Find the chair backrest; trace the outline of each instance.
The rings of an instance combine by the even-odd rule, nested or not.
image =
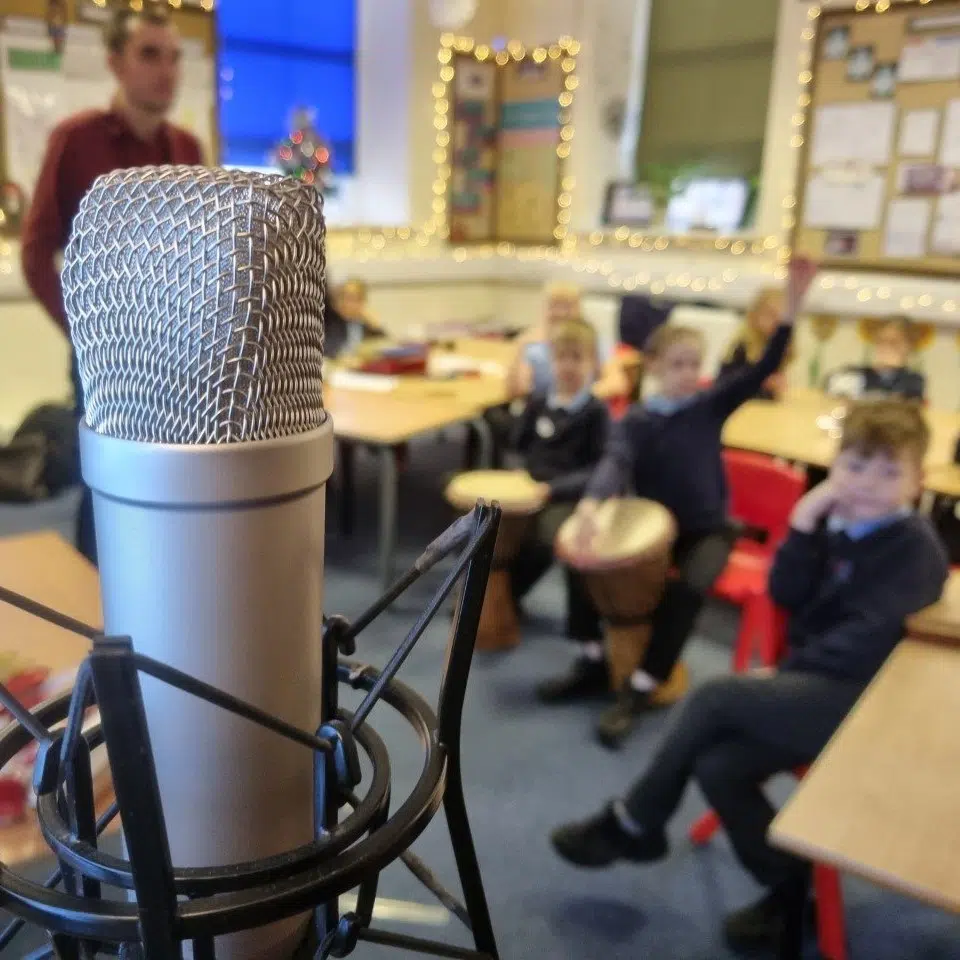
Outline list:
[[[797,501],[803,496],[806,482],[805,474],[795,468],[782,464],[765,455],[725,449],[723,454],[730,494],[729,508],[732,517],[751,529],[763,531],[766,535],[765,543],[754,545],[760,553],[771,553],[787,535],[790,515]]]

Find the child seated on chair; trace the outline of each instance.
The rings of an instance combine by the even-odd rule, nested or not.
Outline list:
[[[363,340],[383,336],[384,332],[382,328],[371,316],[368,309],[368,287],[362,279],[351,278],[333,290],[325,317],[325,354],[330,357],[335,357],[342,353],[346,353],[356,348]]]
[[[827,376],[824,388],[827,393],[852,399],[859,399],[867,395],[893,395],[922,401],[925,397],[925,377],[907,366],[912,349],[910,320],[904,316],[887,318],[878,324],[871,338],[873,349],[873,360],[871,365],[847,366],[834,371]]]
[[[546,309],[542,321],[534,325],[516,340],[518,351],[507,373],[507,389],[510,396],[523,398],[536,391],[547,393],[553,386],[553,369],[551,357],[551,333],[555,326],[568,320],[582,318],[580,288],[567,284],[551,284],[546,287]],[[629,386],[626,374],[615,356],[603,359],[599,388],[604,396],[618,395],[627,391]]]
[[[539,482],[548,501],[510,567],[512,594],[518,607],[525,596],[554,563],[553,542],[560,526],[572,513],[604,449],[608,418],[604,404],[593,396],[591,390],[597,371],[597,340],[593,326],[580,319],[569,319],[553,326],[551,334],[552,389],[548,392],[536,392],[528,400],[514,427],[511,447],[533,479]],[[594,606],[585,599],[585,587],[568,572],[568,633],[574,638],[595,643],[600,641],[601,627]]]
[[[580,547],[588,552],[595,529],[595,517],[599,501],[622,493],[631,485],[636,496],[658,501],[672,511],[679,529],[672,556],[678,574],[670,580],[652,619],[651,641],[639,666],[601,718],[596,735],[605,746],[618,747],[631,730],[636,716],[654,705],[656,687],[668,681],[710,589],[726,565],[734,538],[726,516],[727,496],[721,439],[724,423],[777,370],[787,350],[796,314],[817,267],[804,259],[791,264],[789,287],[781,320],[758,362],[703,390],[698,389],[704,350],[702,335],[695,329],[667,323],[654,331],[645,351],[661,392],[634,406],[613,426],[605,454],[587,488],[587,496],[576,509],[581,521]],[[561,702],[603,692],[609,684],[604,648],[599,645],[584,648],[568,673],[541,685],[539,695],[545,702]]]
[[[768,287],[760,291],[751,304],[738,331],[729,345],[717,377],[720,382],[758,362],[770,338],[776,330],[783,312],[783,291],[777,287]],[[780,399],[786,387],[786,378],[784,370],[791,360],[791,352],[789,348],[780,369],[766,379],[756,393],[757,399],[774,400]]]
[[[621,860],[649,863],[669,852],[665,830],[691,780],[695,780],[724,826],[741,864],[770,892],[759,903],[730,915],[725,924],[726,939],[736,950],[776,945],[789,897],[802,896],[808,877],[802,862],[770,846],[765,835],[776,813],[761,788],[768,778],[814,761],[902,636],[906,618],[937,600],[949,574],[945,552],[928,520],[915,514],[911,506],[919,492],[929,431],[918,406],[897,399],[858,404],[846,419],[841,445],[826,481],[808,493],[794,508],[790,533],[776,554],[769,581],[770,597],[789,614],[787,652],[778,669],[715,678],[689,694],[641,776],[623,798],[614,800],[593,818],[556,828],[550,839],[559,855],[576,866],[600,868]]]

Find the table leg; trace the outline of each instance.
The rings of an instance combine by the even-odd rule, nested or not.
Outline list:
[[[481,468],[490,469],[494,467],[495,440],[491,426],[485,417],[481,415],[468,424],[474,432],[478,443],[478,463]]]
[[[385,591],[391,584],[394,574],[394,560],[397,538],[397,528],[398,474],[395,449],[390,446],[383,446],[379,448],[380,466],[380,505],[379,528],[379,571],[382,587]]]

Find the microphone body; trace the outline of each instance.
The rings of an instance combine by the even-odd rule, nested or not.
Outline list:
[[[82,204],[65,257],[64,290],[87,403],[80,444],[84,481],[92,488],[106,632],[130,636],[137,651],[180,669],[313,733],[321,723],[321,652],[325,487],[333,466],[333,427],[322,406],[323,222],[319,195],[299,182],[243,173],[172,167],[120,171],[98,180]],[[314,758],[309,750],[143,674],[141,683],[173,862],[177,867],[207,867],[276,855],[314,839]],[[217,940],[217,956],[233,960],[288,959],[304,935],[308,915]]]
[[[321,658],[325,489],[333,464],[332,423],[289,439],[210,447],[164,446],[117,440],[81,427],[81,454],[85,481],[93,490],[104,619],[108,633],[133,637],[135,650],[212,684],[312,733],[321,723]],[[313,759],[309,750],[153,678],[140,678],[174,865],[198,867],[246,861],[292,849],[313,839]],[[226,938],[217,956],[289,958],[305,932],[303,918]]]

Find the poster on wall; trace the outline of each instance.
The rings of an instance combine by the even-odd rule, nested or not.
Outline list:
[[[456,58],[453,90],[451,146],[451,183],[449,199],[451,242],[488,242],[494,239],[495,223],[496,160],[496,140],[498,113],[497,68],[494,62],[480,62],[472,57],[462,56]]]
[[[68,112],[61,67],[63,57],[53,49],[43,21],[8,18],[0,35],[0,84],[2,88],[2,115],[6,162],[6,179],[17,187],[29,201],[50,132]]]
[[[82,110],[108,107],[116,86],[107,66],[101,30],[93,23],[70,24],[61,54],[54,49],[44,20],[10,17],[3,24],[0,39],[0,122],[5,146],[6,180],[16,185],[29,203],[51,130],[63,119]],[[197,136],[209,161],[216,162],[214,120],[215,73],[213,63],[200,40],[183,40],[182,79],[179,98],[170,118]]]
[[[499,240],[523,243],[553,243],[557,217],[557,198],[560,175],[560,159],[557,154],[561,129],[559,97],[564,88],[562,67],[556,59],[547,59],[539,63],[529,57],[503,67],[500,118],[498,172],[497,234]]]

